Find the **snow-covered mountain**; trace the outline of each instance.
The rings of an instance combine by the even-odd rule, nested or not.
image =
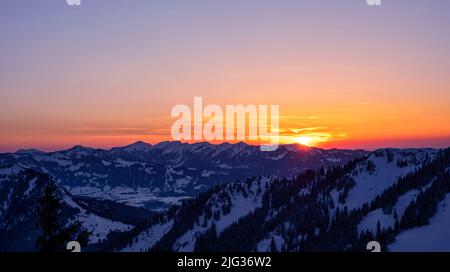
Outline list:
[[[111,241],[106,250],[135,251],[308,251],[343,251],[364,250],[368,241],[377,240],[382,244],[383,250],[399,251],[420,250],[441,250],[450,251],[449,211],[450,187],[450,150],[418,149],[380,149],[360,159],[356,159],[340,166],[303,172],[293,179],[259,177],[215,187],[193,199],[185,200],[182,205],[170,209],[168,213],[155,219],[147,226],[137,229],[132,234],[122,231],[120,242]]]
[[[189,144],[178,142],[163,142],[153,146],[143,142],[137,142],[131,145],[107,150],[76,146],[67,150],[46,153],[38,150],[20,150],[15,153],[0,154],[0,166],[19,164],[37,171],[51,175],[73,195],[82,196],[114,201],[137,207],[142,207],[156,211],[164,210],[183,199],[197,195],[215,185],[244,179],[250,176],[265,176],[290,177],[308,169],[314,169],[342,164],[356,158],[364,156],[367,152],[360,150],[327,150],[303,147],[298,145],[285,145],[272,152],[262,152],[258,147],[243,143],[233,144],[225,143],[217,145],[206,143]]]
[[[182,147],[192,151],[181,151],[170,143],[156,147],[141,142],[131,146],[109,150],[96,150],[78,146],[66,151],[47,153],[34,150],[23,150],[18,153],[0,155],[2,163],[17,160],[12,164],[0,167],[0,249],[6,251],[33,250],[37,233],[35,207],[44,185],[49,182],[56,184],[63,201],[63,221],[79,220],[88,229],[92,231],[90,250],[126,251],[321,251],[364,250],[368,241],[377,240],[382,244],[383,250],[398,251],[450,251],[449,217],[450,191],[450,150],[420,149],[382,149],[351,160],[345,157],[346,163],[329,165],[311,170],[299,170],[299,174],[286,178],[281,175],[264,175],[258,174],[232,182],[211,186],[196,196],[181,200],[181,205],[173,206],[165,212],[157,214],[108,200],[104,197],[94,198],[72,194],[68,189],[74,188],[57,176],[69,178],[97,174],[105,170],[109,173],[126,169],[130,173],[146,164],[155,165],[156,160],[173,163],[184,161],[183,169],[194,167],[185,160],[179,159],[189,153],[198,161],[211,146],[201,146],[204,150],[196,156],[192,155],[195,145]],[[349,151],[326,151],[318,149],[295,149],[291,146],[284,146],[281,152],[292,152],[278,157],[295,156],[297,151],[305,161],[331,159],[331,152],[344,153]],[[109,193],[114,190],[130,189],[130,202],[137,195],[133,186],[112,186],[108,183],[109,188],[100,191]],[[235,146],[243,152],[253,152],[254,148],[243,144]],[[78,172],[86,166],[85,175],[69,174]],[[175,197],[167,192],[157,196],[171,198]],[[90,186],[106,180],[89,180]],[[225,156],[228,164],[233,160]],[[323,159],[315,158],[320,153]],[[107,168],[98,167],[100,163]],[[125,165],[124,161],[133,163]]]
[[[127,231],[132,229],[134,225],[153,215],[148,211],[119,204],[102,201],[92,202],[94,200],[79,198],[75,198],[56,182],[49,175],[38,172],[20,164],[15,164],[10,166],[0,168],[0,251],[31,251],[35,250],[35,243],[38,232],[36,225],[37,219],[37,214],[38,200],[42,194],[43,188],[50,182],[55,184],[58,189],[58,194],[62,200],[62,223],[66,225],[70,221],[79,220],[87,230],[92,232],[89,243],[94,244],[106,239],[108,233],[113,230],[120,231]]]

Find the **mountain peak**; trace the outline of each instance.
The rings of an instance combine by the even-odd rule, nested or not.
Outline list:
[[[242,141],[239,142],[234,144],[236,146],[242,147],[243,146],[248,146],[248,144]]]
[[[76,145],[74,146],[68,150],[72,151],[84,151],[91,150],[91,148],[80,145]]]
[[[67,150],[63,151],[64,154],[71,156],[75,156],[79,157],[80,156],[84,156],[92,154],[92,151],[94,151],[94,149],[80,145],[77,145]]]
[[[183,144],[182,142],[178,141],[164,141],[162,142],[161,142],[155,145],[156,147],[161,148],[166,148],[170,146],[179,146]]]
[[[151,144],[141,141],[138,141],[134,143],[129,145],[124,148],[125,151],[145,151],[149,150],[152,146]]]

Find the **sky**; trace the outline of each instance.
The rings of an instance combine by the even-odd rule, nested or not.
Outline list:
[[[128,144],[138,140],[154,143],[171,139],[170,128],[174,120],[170,114],[172,107],[181,104],[193,106],[194,96],[202,96],[204,104],[233,105],[280,105],[280,132],[284,143],[294,142],[326,148],[450,147],[450,0],[382,0],[382,6],[368,6],[365,0],[258,0],[233,1],[225,0],[82,0],[82,6],[68,6],[64,0],[1,0],[0,5],[0,152],[14,151],[21,148],[36,148],[44,150],[65,149],[77,144],[103,148]]]

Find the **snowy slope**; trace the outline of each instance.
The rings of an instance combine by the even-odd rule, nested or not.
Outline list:
[[[137,251],[146,250],[154,246],[154,250],[169,250],[187,252],[194,251],[201,242],[201,248],[214,248],[203,243],[226,243],[237,250],[245,243],[251,242],[259,230],[263,230],[253,245],[243,247],[259,251],[302,250],[302,243],[310,243],[303,246],[311,250],[315,250],[316,239],[324,238],[323,244],[331,239],[326,236],[339,209],[341,217],[345,218],[350,211],[359,211],[365,204],[368,211],[356,222],[345,227],[355,227],[357,235],[370,232],[375,236],[378,227],[382,230],[393,229],[397,219],[402,217],[406,209],[422,191],[427,190],[433,182],[433,177],[423,182],[423,186],[411,189],[399,195],[390,209],[374,207],[371,211],[370,204],[402,178],[412,173],[433,160],[439,152],[433,149],[381,149],[370,154],[366,157],[348,165],[345,171],[335,170],[336,179],[329,180],[324,184],[325,180],[320,179],[313,182],[318,176],[307,172],[300,178],[289,180],[271,179],[251,180],[246,182],[230,183],[193,202],[185,208],[192,210],[183,212],[183,205],[175,210],[174,217],[166,218],[166,223],[154,225],[134,238],[129,246],[124,248],[125,251]],[[230,235],[237,235],[235,242],[229,243],[225,239],[230,239]],[[247,232],[252,222],[257,222],[254,231]],[[175,223],[171,221],[170,230],[165,227],[172,218]],[[160,234],[163,227],[165,235]],[[249,221],[242,222],[238,220],[244,219]],[[316,250],[323,250],[323,245]],[[344,209],[349,212],[343,214]],[[259,210],[257,215],[253,212]],[[345,233],[351,233],[350,229]],[[235,228],[230,232],[231,227]]]
[[[372,211],[362,220],[358,226],[358,230],[360,233],[368,230],[374,233],[376,233],[378,221],[382,229],[386,229],[390,227],[393,228],[395,223],[394,213],[386,213],[380,208]],[[416,189],[409,191],[400,197],[394,207],[394,210],[397,215],[397,217],[403,215],[406,208],[411,202],[415,200],[417,196],[420,191]]]
[[[346,206],[349,210],[360,207],[364,204],[371,201],[386,189],[391,186],[401,177],[412,172],[419,167],[425,162],[430,160],[437,154],[437,150],[431,149],[384,149],[376,151],[371,154],[353,170],[350,177],[355,181],[355,185],[349,190],[345,203],[338,205],[342,208]],[[336,203],[338,203],[338,193],[336,189],[332,194]]]
[[[204,233],[214,225],[216,233],[220,235],[222,231],[232,224],[236,222],[241,218],[253,211],[258,207],[261,206],[262,197],[269,179],[264,177],[260,182],[260,184],[252,183],[250,187],[243,189],[246,191],[234,190],[232,183],[225,187],[225,192],[229,194],[229,199],[225,201],[217,195],[213,195],[206,205],[212,206],[212,214],[218,214],[218,216],[204,221],[205,213],[199,218],[200,224],[195,224],[194,227],[177,239],[173,246],[173,251],[188,252],[192,252],[194,249],[196,241],[196,237]],[[222,210],[225,205],[230,207],[227,213]]]
[[[411,229],[403,232],[396,236],[396,241],[389,245],[389,250],[395,252],[395,251],[404,252],[450,252],[450,194],[447,194],[444,200],[439,203],[437,214],[430,219],[430,224],[426,226]]]
[[[342,220],[337,222],[336,216],[340,216],[344,220],[354,219],[359,214],[363,215],[357,222],[339,227],[328,225],[309,228],[302,227],[303,223],[298,221],[298,217],[287,214],[277,218],[279,211],[285,209],[297,210],[308,213],[308,209],[296,208],[289,203],[289,199],[285,199],[285,204],[276,210],[272,209],[268,214],[266,220],[280,222],[274,227],[269,228],[268,233],[257,243],[256,250],[261,251],[282,250],[302,250],[302,240],[308,241],[307,250],[322,250],[326,248],[333,248],[333,244],[329,245],[327,241],[335,238],[325,238],[341,228],[349,228],[344,235],[352,235],[352,226],[356,226],[357,239],[364,239],[362,235],[366,235],[368,230],[374,237],[378,232],[393,231],[398,228],[398,223],[404,215],[407,208],[417,199],[418,195],[429,189],[435,180],[436,175],[441,175],[441,172],[437,172],[433,175],[428,174],[427,178],[418,180],[424,185],[407,190],[391,200],[394,193],[401,189],[391,189],[403,178],[407,175],[414,175],[419,169],[431,162],[437,157],[439,151],[432,149],[382,149],[374,152],[339,174],[339,178],[332,180],[329,185],[323,185],[322,191],[317,191],[321,185],[319,180],[313,191],[311,186],[299,187],[296,201],[304,201],[313,206],[318,205],[329,214],[328,221],[335,221],[334,224],[343,224]],[[408,230],[400,234],[397,241],[388,248],[392,250],[403,250],[413,244],[417,243],[417,248],[421,250],[441,249],[446,247],[434,245],[437,239],[430,238],[429,245],[420,246],[423,240],[414,238],[423,234],[424,239],[428,239],[425,230],[447,241],[448,231],[445,219],[446,213],[445,208],[448,204],[444,201],[440,206],[440,212],[430,221],[431,225],[412,230]],[[330,234],[325,234],[321,243],[317,241],[325,228]],[[294,239],[294,247],[290,241],[290,249],[286,238]],[[392,206],[388,204],[381,204],[393,200]],[[353,217],[347,217],[352,212],[356,212]],[[336,244],[335,250],[343,249]],[[328,195],[326,187],[332,188]],[[301,232],[292,237],[292,232]],[[316,206],[314,216],[319,212]],[[356,238],[349,238],[349,243]],[[406,188],[403,185],[396,188]],[[306,220],[303,225],[309,225]],[[314,198],[309,196],[314,193]],[[412,246],[412,251],[416,248]]]
[[[135,237],[131,243],[124,248],[119,251],[123,252],[143,252],[147,251],[153,247],[155,243],[161,239],[171,228],[173,224],[173,220],[170,220],[162,224],[156,224],[145,230]]]
[[[87,186],[71,187],[79,194],[108,198],[118,202],[140,204],[139,197],[151,202],[159,197],[169,205],[179,201],[180,205],[173,207],[135,227],[118,219],[108,218],[88,207],[94,203],[86,200],[83,206],[79,200],[61,187],[68,218],[82,220],[86,227],[94,231],[91,242],[101,242],[112,229],[117,231],[106,245],[109,249],[127,252],[153,251],[175,251],[188,252],[198,250],[275,251],[316,251],[365,250],[366,241],[378,239],[392,251],[450,250],[438,241],[450,241],[448,237],[450,181],[448,177],[450,151],[442,152],[432,149],[381,149],[337,167],[304,171],[293,178],[265,177],[261,175],[212,187],[195,197],[167,194],[168,190],[177,191],[192,185],[202,186],[186,176],[187,171],[197,171],[197,175],[206,179],[212,178],[219,170],[203,169],[191,165],[182,169],[172,165],[163,165],[165,180],[179,180],[175,183],[161,183],[162,187],[152,188],[141,186]],[[0,226],[5,231],[24,224],[16,218],[27,218],[26,205],[14,209],[14,217],[10,212],[15,203],[21,203],[14,196],[27,199],[36,194],[45,174],[22,176],[23,172],[37,173],[21,163],[8,167],[0,168]],[[241,144],[230,150],[230,146],[192,145],[166,143],[155,146],[139,145],[125,152],[130,153],[156,150],[165,156],[172,154],[185,155],[187,150],[193,154],[212,152],[232,154],[245,157],[254,151]],[[126,169],[137,166],[128,158],[105,159],[102,153],[100,164]],[[316,149],[308,151],[308,156],[321,156],[321,160],[335,161],[328,151]],[[78,162],[67,167],[85,177],[87,173],[80,170],[90,163]],[[231,160],[219,163],[221,171],[236,169]],[[294,148],[290,146],[276,156],[269,156],[272,162],[290,155],[285,151]],[[79,148],[83,154],[95,154],[101,151]],[[89,178],[101,178],[102,173],[90,173]],[[70,156],[81,156],[78,152],[71,150]],[[245,171],[249,171],[246,164],[238,166]],[[4,243],[0,228],[0,244]],[[58,156],[53,159],[64,159]],[[156,166],[151,166],[153,172]]]
[[[206,202],[199,212],[196,218],[195,217],[193,226],[187,229],[176,237],[171,247],[172,251],[188,252],[193,251],[196,244],[197,238],[213,228],[219,234],[229,226],[250,213],[260,206],[264,194],[270,179],[268,178],[256,178],[254,182],[248,183],[232,183],[225,185],[218,191],[209,196]],[[133,251],[145,251],[151,249],[173,226],[173,218],[166,217],[164,224],[158,223],[143,231],[132,240],[130,244],[120,250],[128,252]]]
[[[99,216],[81,207],[66,190],[57,184],[51,177],[20,165],[12,165],[12,166],[0,168],[0,251],[7,250],[34,250],[34,242],[38,233],[36,228],[37,208],[37,200],[41,195],[43,189],[49,181],[55,183],[62,201],[62,220],[67,224],[75,220],[79,220],[86,229],[92,232],[90,239],[90,243],[96,243],[106,238],[106,235],[113,230],[118,230],[125,231],[130,230],[133,226]]]
[[[71,196],[67,193],[63,191],[63,200],[65,204],[79,211],[77,214],[69,219],[68,225],[72,221],[79,220],[85,228],[92,233],[89,239],[89,243],[97,243],[105,239],[110,231],[125,231],[130,230],[133,226],[116,221],[105,218],[91,213],[87,211],[74,201]]]

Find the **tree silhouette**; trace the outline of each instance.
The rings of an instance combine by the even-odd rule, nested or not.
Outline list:
[[[65,251],[65,247],[68,242],[74,240],[79,242],[83,246],[87,245],[91,232],[87,231],[79,221],[75,221],[66,226],[61,225],[62,203],[61,199],[58,193],[58,189],[53,182],[49,181],[45,187],[44,187],[42,196],[38,200],[38,219],[37,226],[40,230],[40,234],[36,241],[36,245],[40,252],[52,252]]]

